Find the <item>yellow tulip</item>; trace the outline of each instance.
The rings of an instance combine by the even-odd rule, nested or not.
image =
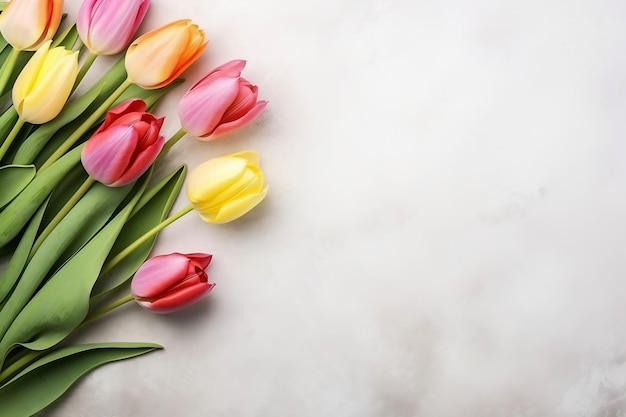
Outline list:
[[[168,24],[145,34],[136,39],[128,48],[125,59],[125,64],[129,80],[145,89],[154,89],[163,87],[175,79],[197,59],[206,48],[208,44],[203,31],[189,19],[183,19]]]
[[[56,32],[61,21],[63,5],[63,0],[11,0],[0,16],[0,32],[5,39],[17,50],[36,50],[45,42],[51,39]]]
[[[48,41],[38,49],[25,66],[15,82],[12,92],[13,103],[19,115],[24,121],[35,124],[41,124],[49,121],[56,117],[65,104],[70,94],[78,72],[78,52],[69,51],[62,47],[57,47],[50,49],[51,41]]]
[[[264,175],[259,166],[259,158],[257,153],[253,151],[245,151],[212,159],[196,167],[189,175],[187,185],[187,195],[189,200],[204,221],[211,223],[225,223],[237,219],[252,209],[264,199],[268,189],[265,184]]]

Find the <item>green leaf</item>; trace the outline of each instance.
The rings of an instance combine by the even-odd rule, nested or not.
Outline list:
[[[82,147],[77,147],[65,155],[43,172],[38,174],[19,195],[8,204],[0,213],[0,247],[4,246],[17,236],[24,226],[43,202],[49,195],[54,188],[63,178],[80,160],[80,156]]]
[[[0,91],[0,96],[10,91],[16,80],[19,74],[22,70],[28,61],[32,56],[35,53],[31,51],[21,51],[13,68],[11,74],[7,83],[3,91]]]
[[[45,209],[47,204],[43,204],[31,221],[20,241],[6,269],[0,277],[0,302],[4,301],[7,295],[10,293],[23,270],[26,265],[31,249],[36,237],[38,229],[41,223]]]
[[[64,32],[57,36],[52,43],[51,47],[62,46],[68,49],[73,49],[74,46],[79,36],[77,31],[76,24],[74,24],[66,28]]]
[[[5,38],[0,35],[0,66],[6,60],[10,52],[11,47],[9,47],[8,43]]]
[[[93,286],[112,247],[124,224],[130,215],[142,193],[137,193],[130,203],[103,228],[77,253],[69,260],[48,280],[19,313],[0,342],[0,366],[10,350],[18,344],[32,350],[44,350],[53,346],[69,335],[86,317],[89,307],[89,299]]]
[[[18,115],[14,107],[10,106],[0,117],[0,144],[4,143],[9,133],[12,129],[18,119]]]
[[[34,165],[8,165],[0,167],[0,190],[2,190],[2,194],[0,194],[0,209],[6,205],[12,200],[31,182],[35,175],[36,171]]]
[[[29,366],[0,388],[0,415],[14,417],[29,417],[47,407],[64,394],[78,379],[91,370],[106,363],[127,359],[142,355],[163,348],[159,345],[148,343],[98,343],[84,345],[72,346],[59,349],[41,358]]]
[[[133,187],[132,185],[114,188],[96,182],[52,231],[39,248],[31,257],[13,292],[0,312],[0,338],[2,338],[13,321],[28,302],[49,273],[54,265],[67,259],[60,259],[70,246],[74,247],[69,256],[88,242],[109,219]]]
[[[116,255],[147,232],[160,223],[167,217],[179,193],[184,181],[187,170],[186,166],[181,166],[175,170],[145,193],[137,204],[131,218],[125,224],[109,255],[109,259]],[[100,276],[92,292],[92,296],[98,296],[114,289],[125,283],[130,278],[149,255],[156,240],[156,235],[140,246],[129,255],[110,271]]]

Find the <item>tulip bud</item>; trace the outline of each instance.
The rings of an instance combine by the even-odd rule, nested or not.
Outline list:
[[[160,28],[156,29],[141,36],[130,45],[126,53],[125,62],[128,77],[132,82],[145,89],[154,89],[163,87],[174,80],[198,58],[208,45],[203,31],[189,19],[184,19],[172,22]]]
[[[71,93],[78,71],[78,52],[73,52],[61,47],[57,47],[50,49],[51,41],[46,41],[37,51],[27,63],[15,81],[12,92],[13,103],[19,115],[24,121],[35,124],[41,124],[51,120],[59,114]]]
[[[79,10],[76,22],[76,28],[81,39],[91,53],[99,55],[113,55],[123,50],[130,42],[142,21],[150,5],[150,0],[84,0]]]
[[[63,0],[11,0],[0,15],[0,32],[5,39],[17,50],[36,50],[44,43],[52,38],[58,29],[62,16]]]
[[[136,180],[149,168],[156,158],[164,145],[164,138],[159,134],[164,118],[158,118],[150,113],[146,112],[146,103],[139,99],[131,99],[115,107],[108,112],[104,122],[85,144],[81,156],[82,164],[89,175],[96,180],[108,186],[117,187],[125,185]]]
[[[258,87],[241,77],[241,72],[246,65],[246,61],[234,60],[212,70],[190,88],[181,99],[178,106],[178,114],[183,130],[201,139],[212,140],[236,130],[257,118],[265,108],[267,101],[257,101],[258,93]]]
[[[205,271],[212,259],[212,255],[201,253],[184,254],[172,253],[172,254],[156,256],[145,262],[136,272],[131,283],[131,293],[139,304],[143,307],[158,313],[168,313],[182,308],[195,302],[211,291],[215,284],[208,282],[208,277]]]
[[[210,140],[229,133],[249,123],[259,116],[267,104],[267,101],[257,101],[258,93],[258,87],[239,76],[247,63],[242,60],[233,60],[211,71],[196,83],[190,89],[181,99],[179,103],[179,116],[183,130],[201,139]]]
[[[187,184],[187,195],[189,200],[204,221],[211,223],[225,223],[239,218],[257,205],[265,198],[268,189],[265,185],[264,175],[259,166],[259,158],[257,153],[253,151],[245,151],[212,159],[198,166],[189,174]]]

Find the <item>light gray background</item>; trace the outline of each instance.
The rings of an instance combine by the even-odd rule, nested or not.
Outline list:
[[[625,224],[626,3],[614,0],[210,0],[154,0],[142,32],[177,18],[191,17],[205,29],[212,43],[203,59],[185,74],[189,82],[169,96],[159,111],[167,116],[164,131],[169,136],[178,129],[177,99],[206,70],[236,57],[249,60],[244,75],[260,87],[260,96],[270,101],[268,109],[255,124],[217,143],[200,143],[189,137],[174,148],[161,172],[184,161],[192,167],[211,157],[246,148],[258,149],[271,188],[267,200],[243,220],[223,226],[205,225],[193,213],[162,233],[155,253],[205,251],[215,254],[209,275],[218,284],[211,296],[186,311],[163,318],[130,304],[97,323],[80,338],[86,341],[155,341],[167,347],[164,351],[96,370],[45,415],[49,417],[205,416],[218,417],[579,417],[626,417]],[[67,0],[66,11],[74,18],[80,2]],[[187,204],[183,195],[175,207]]]

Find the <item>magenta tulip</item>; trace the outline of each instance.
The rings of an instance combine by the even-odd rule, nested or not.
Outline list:
[[[108,186],[117,187],[131,183],[141,176],[152,164],[160,152],[164,144],[164,138],[159,134],[164,118],[159,118],[150,113],[146,112],[146,103],[139,99],[131,99],[115,107],[108,112],[104,122],[86,143],[82,151],[81,158],[84,168],[92,178]]]
[[[212,140],[229,133],[249,123],[259,116],[267,104],[267,101],[257,101],[259,88],[240,76],[246,64],[244,60],[233,60],[211,71],[196,83],[181,99],[179,103],[179,116],[183,130],[203,140]]]
[[[131,293],[140,305],[152,311],[159,313],[168,313],[182,308],[195,302],[211,291],[215,284],[209,283],[207,274],[205,270],[211,262],[212,255],[201,253],[184,254],[172,253],[172,254],[156,256],[145,262],[136,272],[131,283]]]
[[[76,28],[81,39],[91,53],[98,55],[112,55],[120,52],[127,47],[142,21],[150,5],[150,0],[84,0],[79,10],[76,22]]]

